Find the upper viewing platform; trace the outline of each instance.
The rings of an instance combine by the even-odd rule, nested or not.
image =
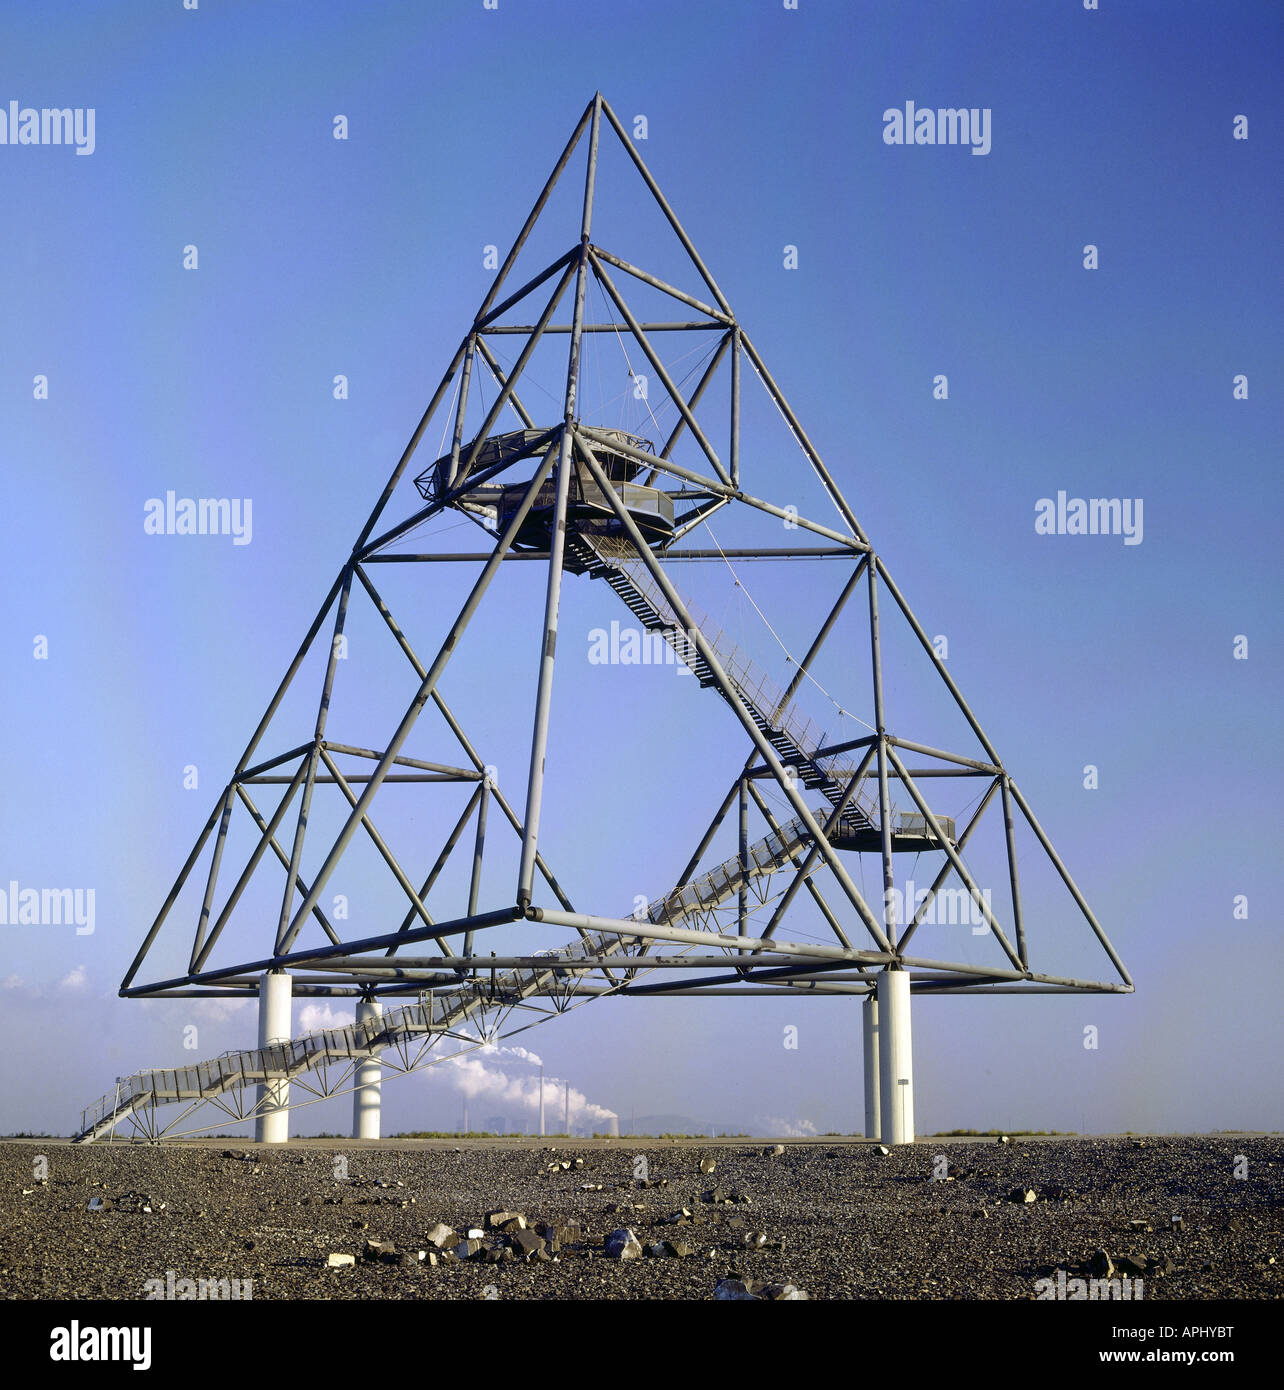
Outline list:
[[[531,477],[513,483],[491,483],[486,481],[525,459],[532,459],[557,446],[559,430],[525,428],[462,444],[457,455],[445,454],[414,480],[425,501],[438,501],[453,493],[449,505],[475,514],[497,530],[502,530],[525,496]],[[629,514],[644,534],[662,540],[674,532],[673,498],[659,488],[634,481],[641,473],[652,476],[635,453],[655,453],[651,441],[621,430],[602,431],[593,444],[593,453]],[[608,501],[582,461],[573,458],[568,497],[568,517],[573,525],[600,534],[617,534],[621,528]],[[556,497],[556,476],[552,473],[542,485],[515,542],[519,546],[547,547]],[[635,452],[626,453],[602,442],[603,437]]]

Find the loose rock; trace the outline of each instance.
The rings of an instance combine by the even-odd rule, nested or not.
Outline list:
[[[618,1228],[607,1235],[603,1251],[610,1259],[627,1260],[642,1258],[642,1247],[634,1231],[630,1228]]]

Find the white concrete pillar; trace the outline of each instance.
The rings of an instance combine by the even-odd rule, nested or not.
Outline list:
[[[881,1136],[879,1022],[877,995],[872,992],[865,1000],[863,1006],[864,1062],[864,1134],[867,1139],[879,1140]]]
[[[353,1137],[359,1139],[379,1139],[381,1135],[381,1063],[379,1054],[373,1054],[367,1059],[358,1061],[354,1074],[353,1111]],[[356,1004],[355,1023],[359,1025],[382,1018],[382,1005],[378,999],[361,999]]]
[[[292,979],[286,972],[270,972],[263,975],[260,983],[258,1029],[258,1044],[260,1048],[274,1043],[290,1041],[292,1034],[291,1014],[292,998]],[[284,1081],[274,1081],[258,1086],[259,1107],[255,1122],[255,1141],[265,1143],[282,1143],[288,1141],[288,1112],[289,1084]]]
[[[884,970],[877,978],[877,993],[879,1028],[880,1125],[882,1143],[890,1145],[914,1142],[914,1125],[910,1007],[911,996],[909,973],[903,970]]]

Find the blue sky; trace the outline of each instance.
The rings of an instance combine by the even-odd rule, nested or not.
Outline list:
[[[183,1059],[181,1028],[198,1019],[204,1057],[251,1040],[250,1013],[114,999],[118,981],[490,283],[482,249],[509,244],[588,99],[600,89],[627,126],[646,115],[642,154],[928,632],[949,636],[949,667],[1127,962],[1139,988],[1131,998],[925,1000],[914,1013],[919,1128],[1279,1128],[1276,890],[1280,812],[1281,223],[1284,15],[1268,4],[1060,4],[604,3],[422,4],[3,6],[0,105],[94,107],[95,149],[0,145],[0,462],[7,541],[0,884],[94,887],[96,928],[0,927],[9,1055],[39,1047],[48,1079],[32,1089],[16,1068],[0,1085],[0,1128],[60,1130],[120,1072]],[[858,1007],[851,1000],[606,1002],[531,1035],[550,1068],[616,1110],[850,1131],[861,1109]],[[569,674],[553,745],[595,788],[553,784],[545,819],[561,875],[620,901],[662,888],[725,787],[710,750],[730,720],[684,688],[672,704],[688,742],[665,745],[663,776],[647,711],[669,688],[584,664]],[[503,746],[510,722],[528,718],[540,595],[515,578],[492,640],[469,655],[449,695]],[[620,157],[602,173],[597,237],[639,264],[677,264]],[[145,535],[144,503],[165,494],[253,499],[253,540]],[[1035,535],[1035,502],[1057,495],[1143,499],[1144,539]],[[992,150],[885,144],[883,112],[905,105],[990,108]],[[775,413],[759,399],[747,413],[756,491],[828,514],[799,461],[766,444]],[[751,588],[790,644],[839,582],[808,571]],[[454,1123],[458,1095],[426,1075],[387,1088],[388,1128]],[[438,566],[388,577],[404,625],[440,618],[455,591]],[[772,655],[752,611],[701,575],[699,597],[728,629]],[[618,612],[578,589],[563,620],[576,639]],[[574,190],[548,210],[552,255],[578,235]],[[399,693],[390,679],[366,714],[376,739]],[[407,476],[385,515],[398,521],[418,503]],[[930,716],[909,665],[902,691],[914,718]],[[594,358],[599,401],[623,380]],[[418,461],[436,456],[436,423]]]

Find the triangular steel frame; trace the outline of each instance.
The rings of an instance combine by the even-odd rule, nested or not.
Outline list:
[[[323,971],[295,995],[404,995],[435,987],[482,991],[497,969],[533,969],[541,956],[483,956],[474,948],[477,933],[525,918],[595,942],[608,932],[617,951],[585,955],[512,1004],[552,1015],[598,994],[713,995],[755,993],[868,995],[880,970],[909,970],[915,992],[1131,992],[1125,967],[748,336],[608,103],[596,93],[581,117],[228,782],[119,988],[122,996],[253,995],[264,971]],[[538,849],[561,591],[568,566],[634,595],[645,594],[667,643],[725,699],[749,740],[749,755],[674,888],[658,906],[625,918],[578,911]],[[665,560],[714,558],[679,542],[723,507],[750,507],[808,533],[809,545],[757,551],[774,559],[825,558],[851,570],[787,689],[754,699],[671,580]],[[520,814],[489,777],[485,759],[441,694],[439,679],[501,565],[520,556],[545,573],[545,606],[524,809]],[[327,716],[349,604],[368,597],[420,683],[386,746],[368,750],[326,739]],[[845,606],[863,584],[868,608],[874,723],[870,736],[837,744],[807,744],[781,732],[790,702]],[[592,242],[592,222],[599,147],[607,131],[616,136],[699,276],[709,301],[679,289]],[[577,408],[583,335],[608,330],[635,342],[681,417],[656,452],[582,420]],[[1031,969],[1014,836],[1018,815],[1041,846],[1119,977],[1095,982]],[[879,605],[888,598],[906,623],[977,740],[978,758],[932,747],[890,734],[885,717]],[[741,480],[741,373],[758,377],[839,517],[831,526],[746,491]],[[434,658],[422,662],[371,577],[379,563],[439,563],[484,562],[470,593]],[[382,784],[399,781],[469,783],[473,789],[434,863],[413,879],[380,835],[371,813]],[[407,897],[406,916],[388,932],[346,940],[320,906],[325,885],[357,832],[368,835]],[[519,457],[535,465],[513,510],[487,528],[494,548],[478,554],[407,554],[390,547],[512,468]],[[1008,964],[996,968],[916,957],[906,951],[937,894],[952,877],[965,885]],[[582,142],[587,148],[579,240],[519,288],[499,298],[548,200]],[[258,959],[214,967],[209,959],[247,883],[270,854],[286,872],[274,938]],[[299,669],[332,618],[332,638],[311,741],[263,759],[259,746]],[[210,863],[186,973],[141,985],[135,979],[182,891],[205,853]],[[692,505],[662,544],[644,532],[610,476],[610,458],[647,468],[647,478],[671,481]],[[1010,892],[1009,933],[984,899],[961,856],[974,828],[996,800],[1002,811]],[[562,416],[549,426],[527,410],[517,391],[529,359],[546,334],[570,335]],[[454,386],[458,393],[449,454],[417,479],[424,504],[387,530],[377,529],[428,427]],[[482,914],[477,905],[491,803],[522,843],[511,907]],[[946,853],[928,896],[902,924],[893,913],[893,857],[911,819],[920,844]],[[299,873],[311,802],[316,785],[336,786],[349,804],[347,820],[310,880]],[[667,369],[658,339],[699,330],[719,333],[717,348],[694,389],[685,397]],[[437,875],[471,828],[473,865],[467,910],[436,921],[427,902]],[[935,816],[920,783],[924,776],[972,776],[985,784],[979,805],[962,830]],[[230,820],[239,806],[259,831],[259,841],[216,919],[212,915]],[[460,747],[457,763],[428,762],[402,755],[411,730],[431,703]],[[696,413],[705,389],[726,362],[730,372],[730,416],[723,453]],[[639,322],[615,280],[626,276],[679,303],[687,317],[671,322]],[[610,544],[584,535],[571,518],[573,488],[590,482],[609,507]],[[803,891],[834,932],[834,944],[787,939],[778,931]],[[885,898],[877,913],[861,894],[843,858],[852,847],[878,856]],[[733,806],[740,820],[738,865],[696,873]],[[463,439],[471,381],[484,370],[499,390],[472,442]],[[520,454],[482,458],[506,409],[526,432]],[[619,319],[600,325],[584,318],[590,277],[614,306]],[[823,875],[869,939],[852,940],[821,888]],[[532,517],[549,514],[547,549],[534,555],[520,538]],[[499,333],[525,340],[507,373],[486,340]],[[278,804],[265,816],[250,791],[264,781],[286,784]],[[761,794],[764,781],[787,800],[793,819],[782,826]],[[677,463],[673,448],[685,434],[699,447],[699,468]],[[768,838],[751,848],[747,828],[753,812],[763,819]],[[917,808],[904,820],[891,799],[895,782]],[[312,920],[329,944],[301,946],[300,931]],[[748,917],[774,900],[768,925],[755,937]],[[818,778],[830,805],[818,811],[803,795]],[[531,323],[500,322],[526,303],[540,309]],[[438,956],[410,957],[407,946],[435,942]],[[297,802],[293,837],[277,836]],[[795,746],[814,781],[786,758]],[[926,759],[930,767],[909,768],[904,754]],[[570,319],[555,319],[569,294]]]

